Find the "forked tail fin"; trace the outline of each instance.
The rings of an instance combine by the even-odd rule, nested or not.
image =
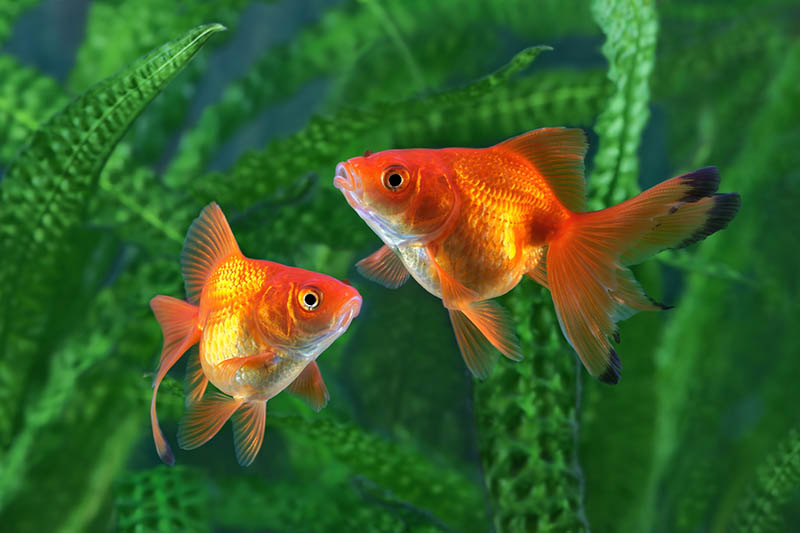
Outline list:
[[[715,194],[721,178],[715,167],[708,167],[666,181],[618,205],[600,211],[574,214],[549,244],[546,259],[546,276],[562,331],[591,374],[604,382],[614,384],[620,380],[621,363],[608,338],[617,338],[616,323],[641,310],[655,310],[665,307],[647,297],[627,266],[641,261],[666,248],[678,248],[697,242],[726,227],[736,214],[740,205],[739,194]]]
[[[174,457],[159,425],[156,413],[156,401],[159,385],[166,374],[175,363],[191,346],[200,340],[200,331],[197,320],[198,308],[192,304],[167,296],[159,295],[150,300],[150,305],[157,319],[161,326],[164,339],[159,367],[153,385],[153,394],[151,402],[151,423],[154,441],[160,458],[166,463],[170,465],[174,464]]]

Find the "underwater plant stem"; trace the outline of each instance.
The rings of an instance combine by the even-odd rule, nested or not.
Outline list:
[[[522,531],[588,531],[589,527],[583,503],[583,476],[578,464],[577,440],[579,436],[577,410],[580,406],[581,386],[576,374],[578,367],[574,353],[566,349],[548,292],[528,279],[503,298],[512,315],[525,357],[521,362],[499,361],[489,379],[475,384],[474,391],[476,419],[484,478],[492,508],[494,529],[499,533]]]

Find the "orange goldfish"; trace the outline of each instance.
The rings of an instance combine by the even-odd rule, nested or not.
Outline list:
[[[326,275],[267,261],[246,258],[241,253],[224,215],[215,202],[205,208],[189,229],[181,256],[181,264],[188,302],[161,295],[154,297],[149,304],[162,328],[164,339],[160,363],[155,379],[151,407],[151,425],[158,454],[165,463],[173,465],[174,457],[158,423],[156,412],[156,398],[159,385],[170,368],[193,345],[199,342],[199,352],[187,365],[187,411],[179,425],[178,442],[183,449],[194,449],[211,439],[232,416],[237,461],[244,466],[251,464],[263,442],[267,401],[286,388],[302,397],[317,411],[325,406],[329,396],[315,359],[343,333],[360,310],[362,298],[353,287]],[[209,381],[221,392],[204,393]]]
[[[522,354],[507,313],[491,299],[511,291],[525,274],[550,290],[561,330],[591,375],[613,385],[620,380],[621,362],[609,339],[620,342],[616,323],[641,310],[654,310],[666,307],[648,298],[628,268],[666,248],[679,248],[701,240],[727,226],[740,208],[739,194],[715,194],[721,178],[715,167],[701,169],[666,181],[618,205],[598,211],[587,211],[584,176],[585,134],[581,129],[543,128],[483,149],[458,148],[389,150],[350,159],[337,165],[334,183],[352,207],[386,245],[356,265],[363,275],[388,287],[399,287],[411,274],[427,291],[440,298],[448,311],[460,351],[473,374],[485,379],[494,360],[492,346],[510,359],[519,360]]]

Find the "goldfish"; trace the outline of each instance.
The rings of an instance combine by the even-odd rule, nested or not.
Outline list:
[[[353,157],[337,165],[333,185],[342,192],[347,202],[385,244],[374,253],[356,264],[362,275],[391,288],[400,287],[410,276],[441,301],[448,312],[458,346],[469,370],[480,379],[487,377],[498,352],[515,361],[523,357],[508,313],[492,299],[511,291],[525,275],[550,290],[561,331],[590,374],[605,383],[616,384],[621,377],[621,361],[611,341],[620,342],[617,323],[640,311],[667,308],[647,296],[628,268],[667,248],[680,248],[699,241],[726,227],[741,206],[738,193],[717,194],[721,176],[715,167],[703,168],[665,181],[617,205],[597,211],[588,211],[584,175],[584,160],[588,144],[583,129],[539,128],[487,148],[395,149]]]
[[[362,299],[356,288],[329,276],[268,261],[251,259],[243,256],[222,211],[215,202],[205,207],[189,228],[180,259],[188,302],[159,294],[149,303],[162,329],[163,344],[159,366],[155,376],[150,411],[153,436],[158,454],[165,463],[174,465],[174,456],[160,428],[156,413],[156,401],[159,385],[170,368],[192,345],[199,344],[199,351],[188,361],[186,370],[187,410],[179,424],[178,442],[182,449],[195,449],[211,439],[231,417],[233,426],[236,458],[243,467],[251,464],[260,450],[265,430],[266,403],[285,388],[301,397],[317,411],[327,404],[329,395],[316,361],[317,357],[345,332],[360,310]],[[209,381],[218,391],[206,392]]]

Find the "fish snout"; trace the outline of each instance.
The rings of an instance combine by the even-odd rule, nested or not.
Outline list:
[[[353,289],[354,294],[348,301],[345,308],[350,315],[351,319],[359,315],[361,309],[362,303],[362,298],[358,292]]]
[[[351,175],[347,170],[343,161],[337,165],[333,183],[336,188],[343,192],[347,191],[351,192],[355,192],[355,184]]]

